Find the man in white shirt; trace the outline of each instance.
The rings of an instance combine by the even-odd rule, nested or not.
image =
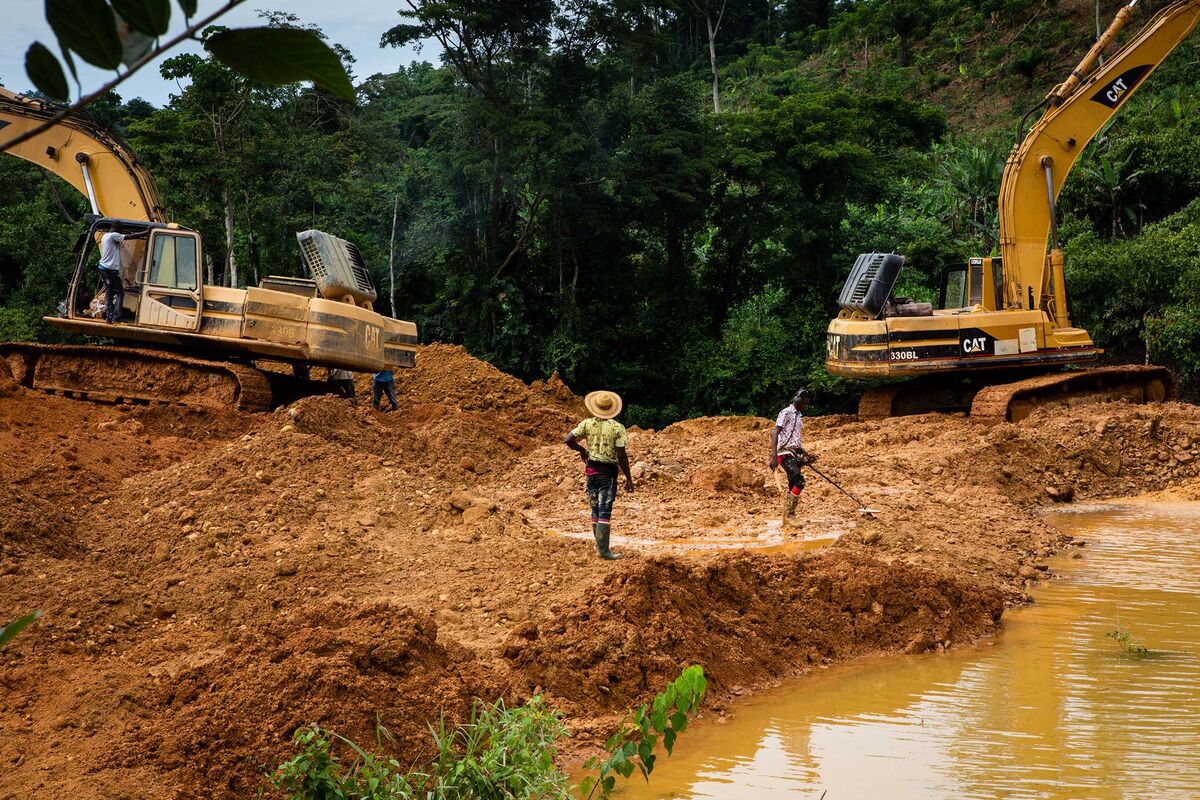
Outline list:
[[[783,524],[787,525],[792,522],[800,494],[805,485],[801,467],[817,460],[817,456],[805,450],[802,445],[803,412],[810,405],[811,393],[805,388],[800,388],[793,398],[792,403],[778,413],[771,440],[771,449],[768,465],[772,471],[781,465],[788,477],[789,491],[784,505]]]
[[[124,233],[115,229],[104,234],[97,230],[95,236],[100,249],[99,271],[106,290],[105,305],[106,322],[110,324],[118,323],[122,314],[124,287],[121,272],[121,244],[127,239],[146,238],[148,231],[137,233]]]

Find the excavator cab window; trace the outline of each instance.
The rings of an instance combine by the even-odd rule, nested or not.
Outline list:
[[[154,237],[154,246],[148,281],[152,285],[194,290],[197,284],[197,267],[196,240],[190,236],[179,236],[160,233]]]
[[[959,309],[968,306],[968,265],[963,264],[943,266],[939,298],[939,309]]]
[[[969,289],[967,301],[964,305],[966,308],[984,304],[984,278],[983,259],[979,258],[974,258],[970,260],[968,269],[969,283]]]

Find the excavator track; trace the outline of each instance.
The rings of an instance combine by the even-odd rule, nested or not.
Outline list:
[[[868,389],[860,399],[858,414],[860,418],[884,418],[934,412],[965,412],[970,408],[972,400],[978,387],[966,382],[928,377]]]
[[[1042,374],[1032,377],[1007,379],[995,377],[969,381],[934,376],[868,389],[859,401],[859,418],[884,418],[934,412],[961,412],[983,421],[1021,421],[1038,406],[1049,405],[1068,406],[1085,402],[1121,400],[1139,404],[1164,402],[1175,397],[1175,379],[1165,367],[1126,365]]]
[[[984,387],[977,392],[971,405],[970,417],[986,420],[1018,422],[1028,416],[1037,407],[1047,405],[1069,405],[1097,398],[1107,400],[1123,399],[1136,403],[1159,403],[1175,398],[1175,380],[1168,369],[1157,366],[1124,365],[1042,375],[1014,382]]]
[[[265,411],[272,407],[273,390],[264,372],[246,365],[197,359],[161,351],[105,346],[77,345],[50,345],[30,343],[0,343],[0,359],[4,360],[17,383],[25,387],[53,394],[102,402],[131,403],[157,403],[209,409],[236,409],[244,411]]]
[[[904,390],[901,386],[884,386],[870,389],[864,392],[860,400],[858,408],[858,416],[863,419],[887,418],[893,416],[894,399]]]

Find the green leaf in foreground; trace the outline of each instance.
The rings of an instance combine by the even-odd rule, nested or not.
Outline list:
[[[197,0],[179,0],[179,4],[184,13],[185,17],[189,18],[196,14],[197,6]]]
[[[121,18],[136,30],[153,37],[160,36],[168,31],[171,13],[170,0],[111,0],[113,8]]]
[[[116,69],[121,62],[122,48],[117,34],[114,14],[105,0],[47,0],[45,8],[47,21],[62,44],[79,54],[83,59],[96,66],[105,69]]]
[[[206,47],[219,62],[257,82],[274,86],[304,81],[311,81],[341,98],[351,101],[355,99],[355,92],[338,55],[313,32],[294,28],[257,27],[222,31],[210,37],[206,42]]]
[[[58,60],[51,51],[39,42],[35,42],[28,48],[25,58],[25,67],[27,75],[37,89],[53,99],[63,101],[69,100],[69,90],[65,75]]]
[[[0,629],[0,648],[5,645],[22,630],[30,624],[42,616],[42,612],[38,610],[16,620],[12,622]]]
[[[707,688],[707,681],[700,665],[692,665],[687,668],[652,701],[648,717],[645,706],[631,713],[629,720],[609,741],[606,746],[610,753],[609,757],[598,765],[598,774],[583,781],[580,788],[582,798],[608,798],[615,788],[615,779],[617,775],[628,779],[636,768],[647,781],[654,768],[657,757],[655,750],[660,740],[651,730],[661,733],[661,744],[669,756],[672,752],[679,733],[683,732],[689,724],[689,714],[695,713]]]

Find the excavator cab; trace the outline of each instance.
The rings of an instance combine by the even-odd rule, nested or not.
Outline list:
[[[189,331],[199,330],[203,305],[199,268],[202,246],[198,234],[175,225],[89,216],[87,229],[76,245],[76,265],[66,305],[68,319],[103,319],[104,292],[98,271],[100,237],[111,231],[139,234],[146,234],[145,238],[130,239],[120,244],[121,274],[125,289],[121,321],[147,327]]]
[[[979,307],[990,310],[1000,310],[1004,308],[1003,264],[1000,258],[971,258],[968,263],[948,265],[942,268],[939,292],[938,308],[944,310],[969,309]]]

